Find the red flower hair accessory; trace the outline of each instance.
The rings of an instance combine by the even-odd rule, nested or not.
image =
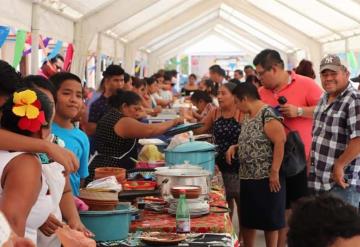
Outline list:
[[[36,93],[33,91],[28,89],[23,91],[14,93],[13,101],[14,105],[12,111],[15,115],[21,117],[18,123],[18,127],[23,130],[27,130],[34,133],[40,130],[41,126],[47,123],[46,122],[44,111],[40,111],[41,109],[41,104],[37,97]]]

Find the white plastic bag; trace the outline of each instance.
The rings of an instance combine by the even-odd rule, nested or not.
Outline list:
[[[122,188],[121,184],[119,184],[115,176],[108,176],[110,177],[106,177],[99,179],[95,180],[89,183],[86,188],[89,189],[95,189],[108,190],[112,190],[118,192],[119,192],[123,189]]]
[[[179,145],[190,141],[190,136],[189,132],[185,132],[187,133],[182,133],[174,136],[171,140],[170,144],[168,145],[167,149],[173,149],[177,146]]]

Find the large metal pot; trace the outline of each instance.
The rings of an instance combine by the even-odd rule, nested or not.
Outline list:
[[[210,191],[210,172],[204,170],[186,169],[171,169],[157,171],[155,172],[157,184],[160,186],[162,195],[165,198],[167,198],[171,195],[170,190],[173,186],[184,185],[195,185],[201,187],[201,195],[207,195]]]

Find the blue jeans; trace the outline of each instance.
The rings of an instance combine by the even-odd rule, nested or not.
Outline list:
[[[335,185],[328,193],[333,196],[341,199],[351,205],[357,208],[359,207],[360,197],[360,193],[357,191],[355,186],[350,186],[345,189],[344,189],[337,185]]]

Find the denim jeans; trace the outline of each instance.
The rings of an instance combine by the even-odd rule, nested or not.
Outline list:
[[[359,208],[360,197],[360,193],[357,191],[355,186],[350,186],[345,189],[344,189],[337,185],[335,185],[328,193],[333,196],[341,199],[351,205],[357,208]]]

